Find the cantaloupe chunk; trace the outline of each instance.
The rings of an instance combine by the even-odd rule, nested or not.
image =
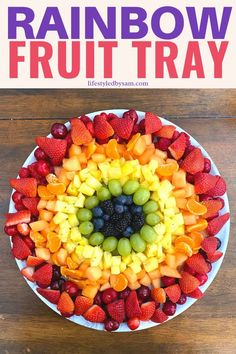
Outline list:
[[[81,153],[81,147],[77,145],[74,144],[73,143],[69,149],[69,157],[75,156],[76,155],[80,155]]]
[[[156,269],[150,272],[148,272],[148,274],[151,280],[158,279],[161,277],[160,270],[158,269]]]
[[[102,277],[102,273],[101,269],[97,266],[93,266],[95,267],[88,267],[85,272],[85,278],[86,276],[89,280],[93,280],[95,281],[101,278]]]
[[[190,184],[191,183],[186,183],[186,185],[184,189],[185,191],[185,197],[187,198],[191,197],[195,195],[195,189],[194,185]]]
[[[166,254],[166,256],[165,261],[168,266],[172,268],[175,268],[175,262],[176,264],[175,259],[175,255],[170,254]]]
[[[40,258],[46,260],[44,261],[49,261],[51,257],[50,252],[47,248],[39,247],[40,248],[35,248],[35,252],[36,256]]]
[[[129,283],[135,283],[137,280],[137,276],[135,272],[130,268],[126,268],[124,272],[123,272],[127,279]]]
[[[61,266],[62,265],[66,265],[66,261],[68,254],[67,250],[66,250],[63,248],[61,248],[57,253],[57,259]]]
[[[105,282],[107,283],[102,284],[99,290],[101,291],[105,291],[107,289],[111,288],[111,286],[109,282]]]
[[[160,279],[156,278],[158,279],[152,279],[152,281],[151,281],[154,288],[159,288],[161,285],[161,279],[159,278]]]
[[[81,170],[80,160],[78,156],[73,156],[68,159],[63,159],[63,168],[67,171],[77,171]]]
[[[174,172],[173,176],[172,177],[172,184],[177,188],[185,188],[186,186],[186,172],[184,170],[180,169],[178,171]]]
[[[40,210],[39,214],[39,218],[42,220],[44,220],[48,222],[50,222],[52,219],[54,214],[53,213],[53,212],[43,209],[41,210]]]
[[[135,274],[137,275],[137,279],[139,280],[143,278],[146,274],[146,272],[143,268],[139,273]]]
[[[142,135],[140,138],[139,136],[139,138],[134,146],[133,151],[134,154],[138,156],[141,156],[144,152],[147,146],[145,141],[145,137],[144,139]]]
[[[82,291],[82,295],[92,299],[94,299],[94,298],[96,295],[98,291],[99,286],[98,288],[98,286],[94,286],[88,285],[84,287]]]
[[[152,158],[153,154],[154,156],[155,149],[154,144],[151,144],[151,145],[147,147],[143,154],[138,158],[141,165],[144,165],[149,163]]]
[[[196,224],[197,220],[197,216],[192,214],[188,212],[182,212],[182,213],[184,220],[184,224],[187,225],[192,225]]]
[[[175,263],[176,267],[180,266],[187,260],[188,256],[186,254],[180,253],[176,253],[175,256]]]
[[[141,279],[139,281],[140,284],[146,286],[150,286],[151,284],[151,280],[148,274],[146,273],[144,277]]]
[[[187,202],[187,199],[185,198],[176,198],[176,205],[179,209],[188,210],[186,206]]]
[[[161,266],[160,267],[160,272],[162,276],[166,276],[178,278],[181,278],[181,276],[179,272],[175,269],[168,267],[170,266],[165,266],[163,265]]]
[[[41,231],[45,229],[49,228],[49,223],[47,221],[43,220],[39,220],[34,222],[33,222],[29,224],[29,225],[33,231]]]
[[[128,282],[128,286],[131,290],[135,290],[141,287],[140,283],[138,281],[131,283],[132,282]]]
[[[37,208],[39,211],[45,209],[47,204],[47,200],[45,200],[41,199],[38,203]]]

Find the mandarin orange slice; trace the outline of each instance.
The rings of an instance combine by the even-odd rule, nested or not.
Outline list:
[[[111,275],[110,278],[110,282],[111,286],[115,291],[120,292],[124,290],[127,286],[128,285],[128,281],[124,274],[120,273],[119,275]]]
[[[118,151],[118,144],[116,139],[111,139],[107,144],[105,150],[107,157],[109,157],[113,159],[119,159],[120,157],[120,155]]]
[[[193,241],[194,245],[193,249],[199,249],[204,238],[203,236],[200,232],[194,231],[196,232],[191,232],[189,235]]]
[[[193,253],[192,249],[189,245],[188,243],[184,242],[180,242],[175,245],[175,247],[176,251],[182,253],[186,254],[189,257],[191,257]]]
[[[174,172],[178,171],[179,165],[178,167],[178,163],[174,160],[170,160],[169,158],[168,163],[158,166],[157,171],[157,172],[160,176],[169,177],[167,176],[172,176]]]
[[[63,183],[51,183],[47,185],[47,188],[50,193],[54,195],[59,195],[63,194],[66,190],[66,185]]]
[[[206,213],[207,211],[207,207],[201,203],[193,199],[189,199],[187,202],[186,206],[190,213],[191,213],[195,215],[202,215]]]
[[[184,236],[180,236],[176,238],[174,242],[175,244],[176,245],[182,242],[187,243],[191,248],[192,249],[193,249],[195,245],[193,239],[191,237],[183,235]]]
[[[58,236],[53,236],[55,237],[50,237],[47,245],[50,251],[51,252],[53,253],[58,251],[60,249],[61,245],[61,241]]]
[[[50,193],[46,186],[40,185],[38,187],[38,193],[39,197],[45,200],[52,200],[56,197],[51,193]]]
[[[196,224],[187,226],[187,232],[192,233],[190,232],[197,231],[202,231],[206,229],[208,225],[208,224],[207,220],[203,219],[199,220]]]

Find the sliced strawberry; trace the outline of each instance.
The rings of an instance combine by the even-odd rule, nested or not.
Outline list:
[[[11,179],[10,182],[11,187],[15,189],[18,192],[22,194],[27,197],[36,197],[37,193],[37,182],[35,178],[22,178],[18,179]]]
[[[208,266],[204,258],[201,254],[198,253],[191,256],[191,257],[186,260],[186,264],[195,272],[201,274],[207,273],[208,271]]]
[[[220,196],[224,195],[224,194],[226,191],[226,185],[225,181],[221,176],[217,176],[217,180],[215,186],[207,192],[208,195],[213,196]]]
[[[216,237],[210,236],[212,237],[208,237],[203,240],[201,244],[201,248],[207,253],[209,254],[213,254],[217,249],[218,242]]]
[[[88,309],[83,315],[84,318],[88,321],[95,323],[103,323],[105,321],[106,315],[104,311],[101,307],[97,305],[94,305]]]
[[[77,315],[81,315],[85,313],[93,304],[93,300],[84,296],[77,296],[75,302],[75,314]]]
[[[146,112],[145,115],[145,132],[146,134],[150,134],[154,133],[158,131],[162,128],[162,124],[160,118],[155,115],[154,113],[150,112]]]
[[[66,140],[62,139],[49,138],[45,137],[37,137],[36,140],[37,145],[50,157],[52,162],[54,166],[60,165],[62,161],[65,156],[67,148],[67,144]]]
[[[107,305],[107,310],[109,314],[112,318],[120,323],[121,323],[124,321],[125,315],[125,304],[123,299],[122,299],[115,301]]]
[[[57,306],[57,309],[61,312],[62,316],[67,317],[71,317],[74,313],[75,306],[73,301],[68,293],[64,291],[60,296]]]
[[[6,226],[11,226],[24,223],[29,223],[31,219],[31,215],[30,211],[26,210],[22,210],[15,213],[9,213],[5,215],[6,217]]]
[[[203,204],[207,207],[207,211],[202,217],[206,219],[211,217],[218,213],[221,210],[222,206],[222,202],[220,200],[214,199],[210,199],[202,202],[202,204]]]
[[[154,314],[156,307],[156,305],[154,301],[148,301],[150,302],[143,303],[141,306],[141,313],[140,320],[145,321],[149,321],[152,317]]]
[[[203,297],[204,295],[200,289],[198,288],[195,289],[195,290],[190,293],[188,293],[188,297],[195,298],[195,299],[199,299]]]
[[[224,254],[220,251],[215,251],[215,253],[211,254],[207,254],[208,260],[212,263],[213,263],[219,260],[223,255]]]
[[[33,276],[34,270],[34,268],[32,267],[26,267],[22,269],[21,272],[23,276],[29,280],[29,281],[34,282]]]
[[[184,159],[182,165],[181,163],[181,168],[185,170],[187,172],[194,175],[199,172],[203,171],[204,167],[204,157],[200,149],[198,148],[194,148]]]
[[[207,192],[212,188],[214,187],[217,181],[217,177],[207,173],[198,172],[194,177],[194,180],[195,190],[197,194],[203,194]],[[182,165],[181,166],[182,168]]]
[[[130,137],[133,129],[134,123],[132,119],[128,117],[126,118],[115,118],[110,121],[109,121],[111,125],[118,137],[124,139],[128,140]]]
[[[114,132],[113,128],[110,123],[110,122],[108,123],[106,119],[103,115],[96,115],[94,119],[94,133],[96,138],[102,140],[108,139],[110,137],[114,134]]]
[[[176,129],[175,126],[171,125],[166,125],[161,128],[161,129],[154,133],[155,136],[162,138],[172,139],[174,133]]]
[[[207,231],[209,235],[215,235],[221,230],[224,225],[229,219],[229,213],[227,213],[211,220],[208,224]]]
[[[174,303],[178,302],[178,301],[180,298],[181,294],[181,290],[179,284],[174,284],[169,286],[164,289],[166,293],[166,294],[170,300]]]
[[[168,321],[168,316],[161,310],[160,309],[156,309],[153,316],[152,316],[151,320],[154,322],[158,323],[162,323],[166,321],[167,319]]]
[[[170,148],[168,148],[171,154],[174,158],[175,160],[179,160],[184,154],[186,148],[187,142],[186,136],[184,133],[180,133],[180,134],[176,140],[168,147]]]
[[[89,144],[92,140],[92,136],[89,131],[86,127],[83,121],[77,118],[73,118],[70,122],[71,122],[71,137],[74,144],[77,145]]]
[[[33,276],[34,280],[35,281],[45,286],[49,286],[51,282],[52,278],[52,272],[53,274],[52,265],[50,264],[46,264],[40,267],[40,268],[36,270]]]
[[[12,249],[12,253],[14,257],[20,260],[24,260],[25,259],[30,255],[31,255],[31,252],[29,248],[25,242],[23,241],[21,237],[17,236],[13,236],[12,239],[13,246]]]
[[[22,203],[25,207],[26,209],[31,210],[29,211],[33,214],[31,215],[38,216],[39,214],[39,212],[37,208],[38,203],[40,199],[36,197],[29,198],[27,197],[22,199]]]
[[[139,303],[137,296],[136,291],[132,290],[129,294],[126,300],[125,304],[126,314],[127,318],[133,318],[138,317],[139,319],[141,315],[141,311]]]
[[[36,289],[39,294],[45,298],[50,302],[54,304],[57,304],[59,300],[60,296],[60,291],[58,290],[45,289],[41,288],[38,288]]]
[[[179,280],[179,284],[182,291],[186,294],[190,293],[196,289],[200,285],[200,281],[197,278],[190,274],[186,272],[181,272],[181,277]]]
[[[31,267],[35,267],[45,262],[45,260],[38,257],[32,256],[30,255],[27,259],[26,263],[27,265],[27,266]]]

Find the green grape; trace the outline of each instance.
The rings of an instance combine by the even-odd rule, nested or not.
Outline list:
[[[136,180],[130,180],[128,181],[124,184],[123,189],[124,194],[129,195],[131,195],[135,193],[139,187],[140,186],[138,181]]]
[[[79,226],[79,231],[80,231],[82,235],[88,235],[92,233],[94,228],[93,223],[89,221],[86,221],[82,222]]]
[[[92,215],[93,216],[91,211],[85,208],[82,208],[81,210],[80,208],[77,214],[77,217],[79,221],[88,221],[92,219]]]
[[[114,251],[117,247],[118,242],[116,238],[112,236],[108,237],[103,241],[102,247],[104,251],[110,252]]]
[[[132,247],[134,251],[139,252],[144,252],[146,248],[146,243],[141,237],[138,233],[133,234],[130,238],[130,242]]]
[[[143,212],[146,214],[152,213],[157,211],[159,207],[157,202],[153,200],[148,201],[145,205],[144,203],[143,209]]]
[[[145,204],[149,199],[150,197],[150,193],[148,189],[144,187],[139,187],[135,193],[134,192],[133,200],[135,204],[140,206]]]
[[[101,187],[97,192],[97,196],[100,201],[103,201],[111,199],[111,195],[110,191],[106,188],[105,187]]]
[[[93,209],[94,207],[98,206],[99,202],[99,199],[95,196],[92,196],[88,197],[85,201],[85,208],[89,209]]]
[[[144,225],[141,229],[140,232],[140,236],[141,234],[142,239],[148,243],[154,243],[156,241],[157,237],[157,235],[155,231],[152,227],[148,225]]]
[[[118,243],[118,244],[117,248],[120,255],[122,256],[126,256],[130,254],[132,249],[131,246],[130,241],[126,238],[121,238]]]
[[[160,222],[160,219],[159,215],[158,215],[155,213],[151,213],[147,214],[145,219],[147,224],[151,226],[155,226],[156,225]]]
[[[89,244],[93,246],[97,246],[103,243],[104,239],[104,235],[100,232],[96,232],[92,234],[91,235],[89,238]]]
[[[117,180],[113,179],[115,180],[111,180],[108,182],[108,186],[110,193],[114,196],[118,196],[122,194],[122,188],[121,184],[119,180]]]

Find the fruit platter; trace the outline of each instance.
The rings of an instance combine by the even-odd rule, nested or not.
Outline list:
[[[26,160],[17,177],[9,180],[13,190],[4,230],[10,239],[11,251],[24,278],[38,297],[57,313],[78,324],[99,330],[114,331],[128,331],[147,328],[161,324],[177,316],[202,297],[219,269],[226,251],[229,235],[229,209],[225,182],[208,154],[190,135],[175,125],[151,112],[139,112],[132,109],[97,112],[73,118],[66,124],[54,123],[51,128],[51,134],[46,137],[36,136],[36,147]]]

